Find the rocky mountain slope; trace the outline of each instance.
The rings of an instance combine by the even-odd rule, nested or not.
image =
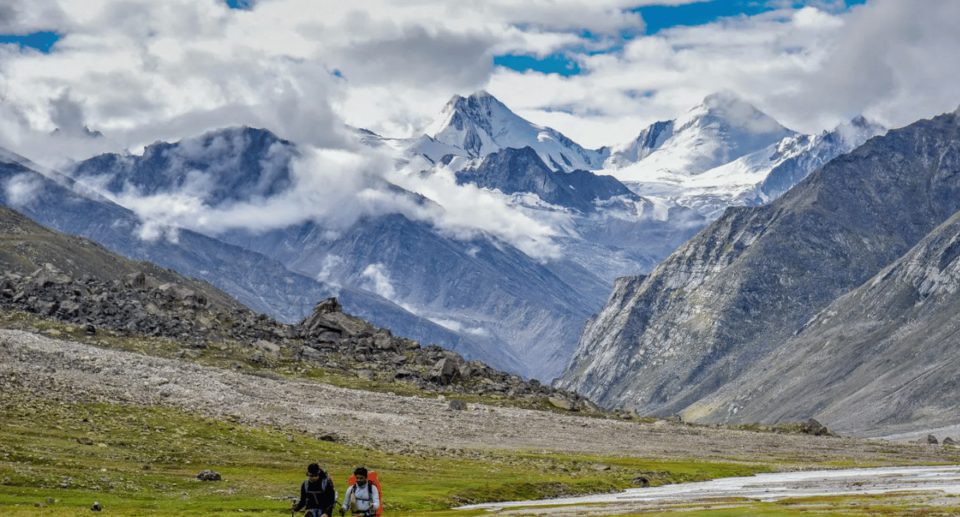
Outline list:
[[[342,307],[333,297],[318,304],[311,315],[295,325],[281,323],[268,316],[251,311],[212,286],[147,263],[135,263],[118,256],[89,241],[43,228],[12,210],[0,207],[0,240],[4,245],[0,264],[11,267],[0,276],[0,306],[6,312],[14,310],[75,325],[92,337],[104,332],[122,336],[146,336],[171,339],[181,349],[178,357],[200,358],[209,348],[227,345],[239,349],[238,357],[249,355],[252,363],[269,364],[285,358],[314,366],[343,371],[372,380],[408,382],[428,391],[445,387],[453,392],[550,398],[560,401],[566,407],[591,407],[582,397],[491,368],[480,361],[466,361],[460,354],[434,346],[425,347],[342,312]],[[38,262],[45,264],[33,272],[24,272]],[[67,263],[68,270],[57,269],[54,263]]]
[[[42,226],[20,213],[0,205],[0,270],[12,279],[14,274],[18,280],[34,273],[45,273],[40,283],[57,282],[65,278],[82,278],[89,281],[103,283],[123,278],[129,282],[138,275],[148,275],[157,285],[176,284],[181,291],[191,291],[209,307],[225,311],[239,310],[245,307],[226,293],[206,282],[183,276],[172,270],[159,267],[152,263],[127,259],[88,239],[58,232]],[[2,290],[12,290],[16,294],[15,284],[11,283]]]
[[[317,300],[337,294],[353,313],[421,341],[469,350],[473,342],[441,326],[410,313],[392,302],[366,290],[329,286],[313,278],[291,272],[278,262],[260,254],[184,229],[177,230],[174,238],[145,239],[141,237],[143,222],[137,215],[105,198],[89,187],[61,175],[55,175],[55,180],[24,165],[28,160],[9,154],[0,164],[0,205],[11,206],[38,222],[63,232],[86,237],[123,256],[137,260],[147,260],[185,275],[206,280],[252,308],[287,322],[297,321],[309,314]],[[108,181],[116,181],[119,187],[129,183],[109,176]],[[108,155],[99,159],[113,160],[121,158]],[[147,186],[146,177],[136,188]]]
[[[921,240],[912,250],[856,289],[843,296],[818,313],[760,367],[752,368],[740,381],[724,388],[718,394],[688,408],[684,414],[705,421],[740,421],[781,422],[811,416],[830,423],[830,427],[863,435],[889,434],[954,425],[958,417],[956,401],[960,320],[956,317],[960,302],[960,212]],[[942,164],[955,173],[960,162]]]
[[[851,289],[856,288],[901,256],[960,208],[960,177],[956,173],[960,152],[960,114],[954,113],[919,122],[873,139],[852,152],[831,161],[773,203],[760,208],[732,208],[648,275],[619,282],[606,307],[587,324],[573,360],[559,383],[610,407],[631,407],[642,413],[672,414],[709,397],[757,365],[763,365],[816,314]]]

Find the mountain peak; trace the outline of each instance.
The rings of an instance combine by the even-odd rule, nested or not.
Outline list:
[[[772,145],[795,134],[733,92],[721,91],[705,97],[702,103],[694,107],[673,121],[658,122],[643,132],[637,140],[616,151],[606,165],[619,171],[616,176],[622,181],[666,181],[674,184],[679,177],[696,176]]]
[[[482,158],[506,148],[520,149],[529,146],[553,169],[569,172],[578,169],[595,169],[600,167],[609,153],[604,150],[588,151],[557,131],[532,123],[516,114],[494,96],[484,90],[480,90],[467,97],[454,95],[444,107],[439,116],[425,131],[426,135],[438,142],[462,151],[462,155],[469,158]]]
[[[856,143],[855,147],[860,145],[861,143],[874,136],[885,134],[888,129],[879,124],[868,119],[862,115],[858,115],[848,122],[838,125],[830,134],[834,135],[846,142]]]
[[[748,134],[756,135],[789,132],[786,128],[735,93],[727,90],[707,95],[701,104],[695,107],[679,118],[676,123],[680,131],[692,126],[705,127],[717,125],[724,130],[742,131]]]

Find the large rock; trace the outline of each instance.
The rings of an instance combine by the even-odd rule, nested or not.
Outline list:
[[[453,360],[445,357],[436,363],[436,364],[430,371],[428,375],[428,380],[445,386],[451,384],[459,379],[460,374],[456,364]]]
[[[197,474],[197,479],[201,481],[221,481],[221,476],[218,472],[208,469],[207,469]]]

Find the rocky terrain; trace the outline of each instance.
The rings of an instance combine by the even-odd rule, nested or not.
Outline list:
[[[334,297],[317,304],[314,314],[295,325],[283,324],[265,315],[244,309],[225,311],[210,307],[206,295],[174,283],[162,283],[140,272],[105,283],[87,275],[76,280],[50,265],[25,276],[9,272],[0,277],[0,306],[83,327],[90,336],[106,330],[119,335],[174,339],[182,348],[181,357],[198,356],[198,351],[223,343],[259,350],[253,362],[267,362],[270,356],[283,356],[315,366],[350,372],[370,380],[402,380],[427,390],[446,388],[458,393],[495,394],[522,397],[554,398],[556,406],[596,408],[579,396],[493,369],[479,361],[466,361],[459,354],[434,346],[421,347],[419,343],[392,335],[390,331],[345,314]]]
[[[22,396],[29,406],[31,400],[174,406],[209,416],[256,426],[281,427],[307,433],[322,439],[354,443],[407,454],[422,453],[476,457],[494,449],[515,449],[646,457],[716,459],[740,458],[793,466],[798,458],[811,463],[839,460],[874,465],[878,462],[951,462],[956,458],[954,449],[941,446],[898,444],[802,434],[784,434],[688,425],[666,420],[642,422],[632,419],[591,417],[577,412],[544,411],[470,403],[459,405],[442,397],[413,397],[340,388],[315,382],[205,366],[65,341],[20,331],[0,330],[0,392],[5,397]]]
[[[911,251],[858,288],[840,298],[810,320],[800,332],[771,357],[768,368],[755,370],[738,382],[690,409],[706,421],[730,421],[734,412],[738,419],[768,422],[796,420],[802,412],[831,423],[835,427],[865,435],[889,434],[956,425],[955,400],[958,368],[956,351],[960,345],[960,321],[956,316],[960,297],[960,212],[918,243]]]
[[[605,406],[633,408],[642,414],[682,414],[693,421],[720,408],[708,405],[709,398],[750,370],[770,370],[775,353],[820,311],[849,291],[858,287],[899,258],[960,209],[960,176],[956,172],[960,157],[960,113],[951,113],[876,137],[849,154],[834,159],[773,203],[762,207],[729,209],[722,217],[673,254],[649,275],[619,281],[605,308],[587,324],[576,353],[559,385],[579,392]],[[832,400],[819,383],[806,398],[785,397],[779,401],[790,406],[790,417],[815,417],[834,429],[834,421],[819,417],[819,411]],[[921,354],[942,354],[935,339],[915,351]],[[732,409],[725,421],[748,422],[758,417],[758,413],[740,416]],[[815,368],[789,371],[791,377],[815,376]],[[877,360],[888,365],[898,364],[895,353]],[[913,409],[922,412],[925,406],[922,399],[914,399]],[[853,353],[846,358],[859,361],[864,355]],[[898,318],[900,314],[882,313],[881,318]],[[887,416],[897,419],[894,405]],[[784,374],[769,379],[784,380]]]
[[[346,286],[334,287],[313,277],[291,272],[280,263],[265,256],[186,229],[176,230],[144,239],[145,223],[137,215],[71,179],[48,171],[41,175],[36,165],[21,157],[11,160],[10,153],[0,151],[0,206],[0,224],[4,229],[5,249],[0,249],[0,255],[8,257],[0,272],[9,270],[27,274],[48,261],[75,277],[105,273],[104,265],[120,263],[118,255],[135,260],[147,261],[189,277],[205,280],[247,307],[288,323],[296,322],[309,315],[317,301],[335,294],[354,314],[416,340],[444,345],[462,351],[478,351],[472,341],[424,318],[415,316],[399,306],[371,292]],[[81,246],[69,244],[67,236],[42,227],[37,222],[55,230],[92,240]],[[30,259],[29,253],[39,256],[46,251],[54,252],[49,259]],[[219,177],[213,184],[228,183],[227,178]],[[114,258],[103,258],[108,249],[115,253]],[[159,164],[151,163],[151,171],[156,172]],[[161,276],[151,275],[166,282]]]
[[[120,336],[146,336],[173,340],[182,349],[179,356],[196,358],[212,346],[230,346],[242,351],[256,351],[253,361],[266,363],[271,355],[374,380],[385,381],[401,380],[426,390],[444,389],[467,393],[550,400],[560,408],[597,409],[580,396],[494,369],[479,360],[467,361],[457,353],[432,345],[425,346],[343,313],[341,304],[333,297],[318,304],[312,315],[292,326],[250,310],[206,282],[191,279],[149,263],[129,261],[88,240],[66,235],[43,227],[14,211],[0,206],[0,268],[0,307],[7,311],[17,311],[82,327],[92,337],[103,331]]]

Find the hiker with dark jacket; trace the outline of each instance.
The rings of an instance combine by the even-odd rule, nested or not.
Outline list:
[[[336,503],[336,493],[332,479],[316,464],[309,464],[307,471],[308,479],[302,484],[299,502],[295,502],[292,507],[295,512],[305,508],[307,509],[306,517],[330,517]]]
[[[368,470],[363,467],[358,467],[354,472],[356,483],[350,487],[345,495],[344,505],[340,508],[341,517],[353,506],[353,514],[360,514],[366,517],[375,516],[380,505],[380,494],[373,482],[368,481]]]

